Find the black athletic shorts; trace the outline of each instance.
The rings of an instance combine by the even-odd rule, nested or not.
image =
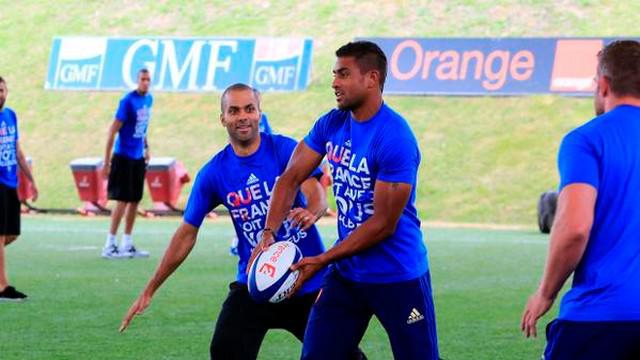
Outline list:
[[[20,235],[20,210],[21,206],[16,189],[0,183],[0,235],[4,236],[7,235]]]
[[[120,155],[114,154],[111,160],[111,168],[108,181],[108,199],[126,202],[139,202],[142,198],[145,177],[146,165],[144,158],[137,159],[133,159]]]
[[[269,329],[283,329],[288,331],[301,341],[303,337],[310,311],[318,293],[314,292],[298,296],[275,304],[271,303],[257,303],[251,298],[246,285],[238,282],[234,282],[229,285],[230,290],[220,312],[210,346],[210,353],[211,359],[256,359],[263,339]]]
[[[310,311],[318,296],[319,290],[297,296],[278,303],[257,303],[251,298],[246,285],[238,282],[234,282],[229,285],[230,290],[218,317],[210,346],[210,357],[215,360],[224,359],[256,359],[262,342],[268,329],[283,329],[291,333],[302,343]],[[367,358],[360,349],[356,347],[350,360],[366,360]]]

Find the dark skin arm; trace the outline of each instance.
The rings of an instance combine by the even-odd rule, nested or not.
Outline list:
[[[141,294],[138,298],[132,305],[123,319],[119,331],[122,332],[128,327],[134,316],[141,315],[150,304],[152,298],[156,291],[165,281],[182,263],[187,257],[195,244],[197,238],[198,228],[183,222],[176,231],[155,273],[149,281]]]
[[[548,256],[543,277],[537,290],[529,299],[521,317],[521,329],[526,337],[537,336],[536,324],[538,319],[547,313],[567,279],[576,268],[583,256],[587,245],[593,221],[594,211],[597,194],[596,189],[590,185],[584,184],[572,184],[565,187],[561,192],[558,199],[558,206],[551,234]]]
[[[274,233],[278,231],[282,223],[290,214],[290,210],[295,198],[295,196],[301,184],[308,179],[313,170],[318,167],[323,157],[311,149],[303,142],[300,142],[296,147],[293,153],[285,171],[278,179],[274,187],[265,224],[265,230],[262,238],[260,242],[254,249],[248,262],[247,271],[248,272],[254,260],[261,252],[266,250],[275,240]],[[310,204],[314,197],[305,194]],[[326,199],[323,207],[326,211]]]
[[[105,151],[104,163],[103,170],[103,177],[108,178],[110,170],[111,153],[113,148],[114,143],[116,134],[117,134],[124,123],[116,119],[115,119],[109,128],[107,137],[107,141]]]
[[[19,141],[16,141],[16,154],[18,165],[20,169],[31,183],[33,191],[33,196],[32,200],[36,202],[39,195],[38,189],[36,185],[35,180],[29,167],[25,156],[20,145]]]
[[[307,200],[307,208],[295,208],[290,211],[287,217],[291,222],[291,226],[299,226],[301,230],[305,230],[312,226],[326,212],[327,208],[326,195],[322,186],[318,180],[314,177],[306,179],[299,187]]]
[[[412,185],[404,183],[393,183],[377,180],[375,186],[373,204],[374,210],[373,215],[352,232],[348,237],[324,253],[313,257],[305,257],[298,263],[293,265],[291,269],[301,271],[290,296],[296,293],[301,286],[319,270],[331,263],[364,251],[378,244],[383,241],[394,233],[401,215],[411,195]]]
[[[374,208],[373,215],[339,244],[321,255],[305,258],[300,262],[292,266],[292,270],[299,270],[300,274],[291,294],[292,295],[310,278],[320,269],[330,263],[363,251],[379,243],[394,233],[402,212],[410,197],[412,188],[410,184],[376,181],[373,204]],[[301,142],[296,148],[285,171],[281,176],[275,186],[270,205],[266,223],[267,227],[276,231],[286,216],[287,209],[291,207],[297,187],[321,162],[322,156]],[[273,235],[266,230],[261,243],[257,248],[273,240]]]
[[[146,163],[148,164],[150,159],[150,152],[149,147],[148,140],[147,136],[145,136],[144,141],[144,158]]]
[[[265,228],[272,231],[263,231],[263,237],[260,242],[254,249],[248,262],[247,271],[248,272],[254,259],[263,251],[267,249],[275,240],[273,235],[279,228],[285,219],[291,220],[293,226],[300,226],[301,230],[305,230],[312,226],[327,210],[326,196],[321,184],[316,178],[309,178],[310,174],[315,170],[323,158],[302,142],[297,145],[285,171],[275,184],[269,207]],[[299,176],[292,177],[293,173],[288,171],[299,156],[311,157],[310,162]],[[307,200],[307,209],[298,208],[290,210],[298,190],[301,189]]]

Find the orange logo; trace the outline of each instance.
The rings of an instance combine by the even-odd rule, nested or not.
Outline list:
[[[593,79],[596,72],[598,51],[602,49],[603,45],[603,40],[575,39],[562,39],[557,41],[554,64],[552,73],[550,90],[560,92],[579,92],[592,91],[596,88]]]
[[[265,263],[260,267],[259,272],[267,275],[272,278],[275,277],[276,268],[274,266],[267,263]]]

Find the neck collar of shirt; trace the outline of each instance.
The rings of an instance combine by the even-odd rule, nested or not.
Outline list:
[[[265,145],[265,136],[264,134],[260,134],[260,138],[261,137],[259,146],[256,150],[256,151],[249,155],[245,156],[241,156],[235,153],[235,152],[232,145],[228,144],[230,152],[238,161],[243,162],[247,162],[252,160],[258,156],[262,152]]]
[[[349,118],[352,124],[355,124],[360,126],[364,126],[372,123],[380,117],[380,115],[386,107],[386,105],[383,101],[380,107],[376,113],[370,118],[364,121],[358,121],[354,119],[351,112],[349,112]]]

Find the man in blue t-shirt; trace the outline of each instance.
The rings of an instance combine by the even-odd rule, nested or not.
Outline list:
[[[330,250],[318,256],[305,258],[292,268],[300,271],[296,290],[327,265],[331,265],[320,295],[311,313],[304,341],[302,358],[307,359],[343,359],[349,350],[359,343],[373,314],[379,319],[388,334],[394,356],[398,359],[438,359],[438,350],[434,309],[426,251],[415,206],[417,172],[420,161],[420,154],[416,139],[407,121],[383,102],[382,93],[387,67],[386,56],[376,44],[366,41],[357,41],[345,45],[336,51],[333,86],[338,108],[330,111],[317,121],[308,135],[296,148],[287,169],[279,179],[274,191],[262,243],[256,254],[273,240],[272,232],[279,228],[293,199],[292,190],[318,166],[326,154],[333,179],[333,188],[338,210],[338,240]]]
[[[148,257],[150,253],[137,249],[133,244],[132,233],[138,206],[143,194],[146,165],[150,157],[147,135],[147,131],[153,103],[153,99],[149,91],[151,80],[149,70],[141,69],[138,73],[138,82],[137,89],[128,93],[121,99],[113,122],[109,130],[105,153],[103,173],[108,179],[108,198],[117,202],[111,213],[110,227],[105,244],[101,255],[106,259]],[[116,235],[123,215],[125,219],[125,227],[120,246],[117,246]]]
[[[295,140],[279,135],[270,135],[259,132],[260,104],[251,87],[244,84],[235,84],[225,90],[221,98],[221,121],[229,136],[229,144],[209,161],[198,173],[184,215],[184,221],[176,232],[157,271],[123,320],[121,331],[126,328],[134,315],[138,314],[148,306],[154,293],[188,255],[195,243],[199,229],[208,213],[218,206],[223,205],[228,209],[238,238],[238,261],[236,279],[229,286],[230,290],[218,318],[210,348],[211,359],[256,359],[263,337],[269,329],[279,328],[287,330],[302,340],[310,309],[317,296],[323,272],[319,272],[302,287],[297,296],[279,303],[256,303],[250,296],[247,289],[247,271],[249,258],[263,231],[269,203],[273,187],[278,177],[285,169],[296,144]],[[287,219],[283,227],[274,235],[278,241],[291,241],[298,245],[304,256],[315,256],[325,251],[319,234],[314,224],[326,209],[326,202],[320,194],[319,171],[315,171],[302,182],[301,188],[304,195],[296,191],[292,192],[294,200],[287,212]]]
[[[0,76],[0,301],[21,301],[26,299],[27,295],[17,290],[9,284],[5,268],[5,258],[4,251],[5,247],[14,242],[20,234],[20,203],[17,192],[18,180],[17,172],[19,168],[32,183],[34,193],[33,200],[37,200],[38,191],[30,169],[20,146],[17,116],[13,110],[5,106],[8,93],[6,81]]]
[[[259,122],[259,132],[264,133],[270,135],[274,133],[268,121],[267,115],[262,111]],[[229,254],[233,256],[238,256],[238,236],[233,236],[230,243]],[[261,102],[261,96],[260,92],[256,89],[254,89],[255,96],[256,96],[259,102]]]
[[[562,298],[558,318],[547,325],[547,344],[544,359],[640,359],[640,44],[636,41],[614,41],[599,52],[594,105],[597,117],[567,134],[561,144],[558,157],[558,166],[560,174],[560,191],[557,210],[551,234],[548,256],[543,277],[537,290],[530,298],[522,316],[521,327],[527,337],[536,335],[536,321],[549,310],[568,277],[573,273],[572,287]]]

